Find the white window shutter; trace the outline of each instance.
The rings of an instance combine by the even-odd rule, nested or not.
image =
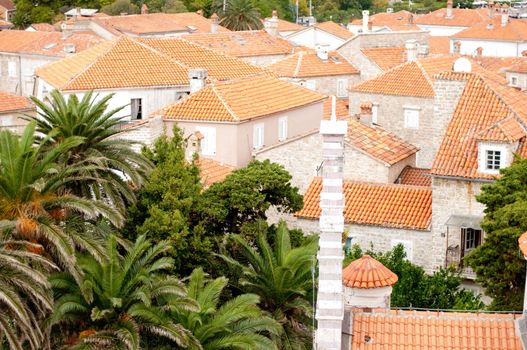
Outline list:
[[[262,147],[264,143],[264,125],[262,124],[255,124],[253,128],[253,147],[254,149],[258,149]]]
[[[278,135],[279,141],[283,141],[283,140],[287,139],[287,135],[288,129],[287,131],[288,126],[288,122],[287,115],[286,117],[282,117],[278,119]]]
[[[212,156],[216,154],[216,128],[212,127],[197,127],[197,131],[198,131],[203,135],[203,139],[201,141],[201,154],[205,156]]]
[[[415,109],[405,109],[404,112],[405,123],[405,127],[408,128],[417,129],[419,126],[419,110]]]

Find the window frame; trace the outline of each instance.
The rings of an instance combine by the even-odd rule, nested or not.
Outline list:
[[[12,61],[8,61],[7,72],[7,76],[10,78],[16,78],[18,77],[17,66],[17,62]]]
[[[374,124],[378,124],[378,118],[379,104],[377,103],[373,103],[372,106],[372,123]]]
[[[420,110],[422,110],[418,107],[409,106],[405,106],[403,107],[404,119],[404,125],[405,129],[411,129],[415,130],[419,129],[420,120]],[[410,113],[414,114],[414,116],[416,116],[415,124],[411,124],[409,123],[410,119]]]
[[[203,136],[203,139],[201,139],[200,144],[200,154],[204,156],[215,156],[217,151],[216,131],[216,127],[208,126],[197,126],[195,131],[199,131]]]
[[[130,116],[131,120],[142,120],[143,116],[143,99],[141,98],[131,98],[130,101]],[[136,104],[134,107],[134,102],[136,102]],[[134,113],[134,109],[136,110]]]
[[[281,141],[285,141],[288,137],[288,116],[278,117],[278,140]]]
[[[349,85],[349,80],[345,78],[340,78],[342,79],[337,79],[337,87],[336,96],[340,98],[343,98],[348,97],[347,91],[348,83]]]
[[[484,151],[485,157],[484,161],[485,163],[485,170],[490,171],[499,171],[499,169],[501,169],[503,158],[502,150],[492,149],[487,149]]]
[[[460,243],[461,251],[460,258],[462,264],[463,258],[474,249],[480,246],[483,242],[483,230],[470,227],[460,227]],[[470,248],[466,243],[471,242]],[[471,236],[470,240],[466,238],[470,235]]]
[[[253,125],[253,149],[256,150],[263,148],[265,144],[265,128],[264,123],[258,123]]]

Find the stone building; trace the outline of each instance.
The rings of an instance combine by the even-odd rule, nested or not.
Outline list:
[[[406,31],[419,30],[421,29],[414,24],[414,17],[415,15],[408,11],[402,10],[394,13],[392,8],[388,8],[386,12],[380,12],[370,16],[368,9],[362,12],[363,18],[354,20],[347,25],[348,30],[354,33],[381,32],[392,31]]]
[[[522,90],[527,90],[527,57],[522,57],[521,61],[507,68],[506,69],[506,78],[510,86]]]
[[[323,22],[310,26],[306,27],[287,36],[287,39],[295,44],[313,49],[322,44],[328,45],[328,50],[334,50],[341,46],[346,41],[355,35],[344,27],[332,21],[326,21],[328,22]]]
[[[348,98],[348,90],[350,86],[360,81],[360,72],[349,62],[342,56],[334,51],[328,52],[326,47],[322,46],[317,47],[316,52],[300,51],[276,62],[266,67],[283,79],[295,84],[306,87],[322,94],[330,95],[334,95],[338,98]]]
[[[0,130],[9,130],[16,133],[21,133],[27,124],[27,121],[21,118],[26,115],[34,115],[36,111],[35,105],[28,98],[0,91]]]

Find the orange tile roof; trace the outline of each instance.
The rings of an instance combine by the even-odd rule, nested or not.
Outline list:
[[[453,35],[452,39],[483,39],[499,41],[527,41],[527,21],[520,19],[510,19],[506,26],[501,26],[501,16],[495,16],[494,20],[487,19]],[[489,23],[493,23],[492,28],[488,27]]]
[[[469,27],[475,25],[488,18],[488,9],[470,9],[452,8],[452,17],[447,18],[446,13],[446,8],[442,8],[428,14],[415,16],[414,23],[420,25],[454,26],[461,27]]]
[[[402,160],[416,153],[420,149],[408,143],[394,134],[387,131],[377,126],[371,127],[354,119],[348,121],[348,131],[345,137],[345,142],[354,147],[387,165],[393,165]]]
[[[320,29],[329,33],[344,40],[346,40],[354,36],[354,33],[351,32],[344,27],[332,21],[324,21],[326,22],[321,22],[314,25],[314,27]]]
[[[121,16],[100,16],[88,19],[107,29],[112,33],[116,32],[141,36],[144,35],[166,33],[176,32],[187,33],[191,32],[206,33],[210,32],[211,28],[211,21],[208,19],[194,12],[188,12],[186,13],[173,13],[175,14],[161,13],[144,14]],[[230,30],[218,25],[218,32],[226,32]]]
[[[217,182],[223,181],[235,168],[231,166],[206,158],[199,158],[197,164],[199,168],[200,172],[200,177],[204,187],[207,188],[213,184]]]
[[[524,257],[527,257],[527,232],[525,232],[518,238],[519,247]]]
[[[295,48],[291,43],[281,37],[273,36],[261,29],[256,31],[243,31],[219,33],[193,34],[182,36],[181,38],[188,41],[216,51],[237,57],[246,57],[268,55],[287,55],[293,53]]]
[[[45,65],[37,70],[37,75],[55,87],[62,90],[80,90],[156,86],[180,86],[189,84],[187,68],[151,48],[132,39],[124,36],[114,40],[106,42],[76,55]]]
[[[372,61],[380,68],[384,71],[388,70],[402,64],[402,63],[406,62],[406,52],[405,48],[397,47],[384,47],[380,48],[364,48],[360,51],[365,55]]]
[[[505,69],[510,72],[523,73],[527,73],[527,57],[520,57],[522,58],[518,58],[517,62],[516,62],[508,67]]]
[[[428,39],[429,50],[429,54],[432,55],[448,55],[450,52],[450,37],[446,36],[430,36]]]
[[[323,60],[319,58],[315,52],[310,52],[300,51],[266,67],[271,71],[275,72],[278,76],[285,77],[299,78],[306,77],[316,77],[342,75],[361,74],[358,70],[342,56],[335,51],[328,53],[328,60]]]
[[[475,57],[471,57],[471,60],[475,62],[479,65],[487,70],[499,75],[505,76],[505,72],[511,69],[515,69],[512,67],[519,67],[523,62],[527,62],[527,57],[503,57],[481,56],[477,56]]]
[[[432,179],[430,175],[430,169],[417,168],[409,166],[406,166],[402,171],[396,181],[396,183],[403,185],[426,186],[430,187],[432,183]]]
[[[498,314],[459,312],[396,310],[377,309],[373,312],[355,308],[352,312],[353,336],[351,345],[353,349],[376,350],[432,350],[522,350],[523,347],[515,329],[515,321],[523,316],[519,314]]]
[[[16,7],[15,6],[14,2],[11,0],[0,0],[0,6],[1,6],[7,10],[15,10]]]
[[[405,28],[411,28],[411,30],[420,29],[413,24],[413,17],[416,17],[411,12],[404,10],[400,11],[391,13],[383,12],[375,14],[369,16],[369,19],[372,23],[372,25],[377,27],[384,26],[388,27],[393,30],[397,27],[397,30],[405,30]],[[351,24],[354,25],[362,25],[362,19],[354,19]],[[412,16],[412,20],[410,19]]]
[[[63,57],[71,55],[65,52],[64,48],[66,44],[75,44],[76,52],[80,52],[103,42],[104,40],[97,35],[85,33],[75,33],[63,40],[63,34],[59,32],[32,32],[17,30],[0,31],[0,52],[4,52],[50,56],[56,56]]]
[[[377,260],[368,255],[364,255],[364,256],[350,263],[343,271],[343,285],[350,288],[379,288],[391,286],[398,281],[398,276]]]
[[[6,113],[10,112],[23,110],[34,109],[35,107],[31,100],[25,97],[12,94],[4,91],[0,91],[0,113]]]
[[[349,111],[349,101],[347,98],[346,100],[340,99],[336,99],[336,105],[335,112],[337,120],[346,120],[350,118]],[[332,111],[332,99],[333,98],[329,97],[325,99],[323,108],[323,119],[328,120],[330,119]]]
[[[203,68],[207,69],[209,78],[219,80],[227,80],[262,73],[264,70],[244,61],[228,55],[221,54],[217,52],[178,38],[172,38],[146,39],[139,39],[139,41],[151,47],[174,60],[192,68]]]
[[[459,73],[450,72],[441,74],[436,78],[447,80],[463,80],[467,82],[460,97],[433,164],[431,173],[435,175],[474,178],[480,178],[491,179],[491,175],[478,172],[478,154],[477,143],[479,137],[488,140],[494,138],[498,141],[505,141],[516,140],[524,130],[521,124],[527,122],[527,108],[524,95],[515,89],[504,86],[489,73],[485,76],[474,73]]]
[[[43,31],[52,32],[57,31],[55,27],[55,26],[52,25],[48,23],[34,23],[29,26],[31,27],[37,31]]]
[[[281,32],[292,32],[301,30],[305,28],[304,26],[291,22],[282,19],[278,19],[278,31]],[[262,20],[263,24],[264,23],[266,21]],[[268,19],[270,18],[266,18],[266,20]]]
[[[345,200],[344,216],[347,223],[422,230],[429,229],[432,211],[432,193],[431,188],[425,187],[349,181],[344,181],[343,188]],[[322,188],[322,178],[315,177],[309,186],[304,196],[304,208],[296,213],[297,217],[308,219],[318,219],[321,213],[320,204],[320,195]]]
[[[155,113],[167,119],[176,120],[203,120],[219,122],[236,122],[260,117],[322,101],[325,96],[304,88],[269,76],[265,74],[242,78],[225,82],[219,82],[211,84],[184,99]]]

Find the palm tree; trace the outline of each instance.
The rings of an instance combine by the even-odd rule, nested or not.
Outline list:
[[[116,237],[112,235],[107,238],[106,246],[108,259],[101,262],[87,254],[79,255],[78,261],[83,273],[82,281],[78,284],[68,273],[59,273],[52,276],[50,281],[55,290],[56,300],[53,313],[49,320],[50,325],[59,325],[63,331],[72,328],[76,331],[72,347],[76,349],[125,349],[129,350],[140,349],[141,337],[149,333],[166,339],[180,346],[186,347],[193,343],[190,332],[170,318],[170,313],[182,309],[195,311],[199,310],[197,303],[186,297],[186,288],[182,282],[166,273],[173,268],[173,259],[165,256],[171,248],[167,241],[162,241],[154,245],[143,236],[138,237],[133,246],[129,247],[124,256],[120,255]]]
[[[71,137],[49,148],[49,137],[42,138],[39,146],[35,146],[35,123],[29,123],[21,137],[8,131],[0,131],[0,234],[13,239],[28,240],[41,245],[40,253],[50,256],[64,268],[78,278],[78,273],[75,263],[75,246],[96,253],[98,244],[93,238],[81,232],[64,230],[65,220],[70,214],[78,213],[87,218],[105,217],[116,225],[121,225],[124,219],[117,211],[102,203],[78,197],[63,190],[64,185],[73,179],[79,179],[78,170],[72,166],[65,167],[57,162],[58,158],[70,149],[81,144],[83,139],[76,137]]]
[[[227,3],[225,13],[223,13],[220,23],[223,26],[233,31],[254,30],[260,29],[263,27],[258,10],[254,6],[251,0],[229,0]]]
[[[259,296],[252,294],[244,294],[236,297],[219,306],[220,296],[228,281],[224,276],[213,280],[207,279],[202,269],[198,268],[193,271],[188,281],[188,295],[196,300],[200,307],[200,311],[182,311],[173,313],[174,319],[186,328],[190,330],[201,347],[194,346],[189,348],[193,350],[201,348],[205,350],[227,349],[231,350],[258,349],[266,350],[276,349],[276,345],[269,339],[268,335],[277,335],[281,326],[276,321],[264,316],[262,310],[258,308]]]
[[[67,102],[59,91],[55,90],[50,93],[49,104],[32,97],[33,101],[39,109],[38,116],[26,118],[37,122],[37,131],[48,136],[53,131],[52,142],[57,143],[70,137],[82,137],[82,142],[70,149],[62,161],[68,165],[82,165],[81,169],[82,180],[69,183],[68,187],[74,194],[87,198],[103,199],[112,203],[124,214],[127,204],[135,201],[134,189],[140,186],[143,182],[147,173],[152,167],[150,162],[141,154],[132,149],[132,142],[119,138],[119,134],[124,130],[117,128],[123,119],[115,116],[125,106],[108,111],[109,102],[113,94],[100,98],[93,95],[93,91],[87,92],[80,101],[76,95],[70,95]]]
[[[0,311],[0,347],[5,340],[11,349],[28,349],[37,350],[42,348],[44,337],[39,321],[52,310],[53,300],[50,286],[45,275],[31,265],[38,265],[50,270],[56,267],[40,255],[27,251],[27,249],[39,248],[29,242],[19,241],[5,241],[0,244]]]
[[[311,301],[314,291],[312,280],[312,267],[318,247],[317,239],[313,236],[309,237],[297,248],[292,248],[290,236],[285,223],[281,222],[278,227],[273,248],[269,242],[265,233],[260,232],[257,236],[255,247],[238,235],[233,235],[232,239],[239,248],[244,261],[234,259],[225,255],[221,256],[229,265],[241,271],[239,286],[244,292],[257,294],[260,298],[260,307],[265,310],[282,325],[284,331],[279,338],[274,339],[281,349],[310,349],[312,342],[312,318],[313,306]]]

